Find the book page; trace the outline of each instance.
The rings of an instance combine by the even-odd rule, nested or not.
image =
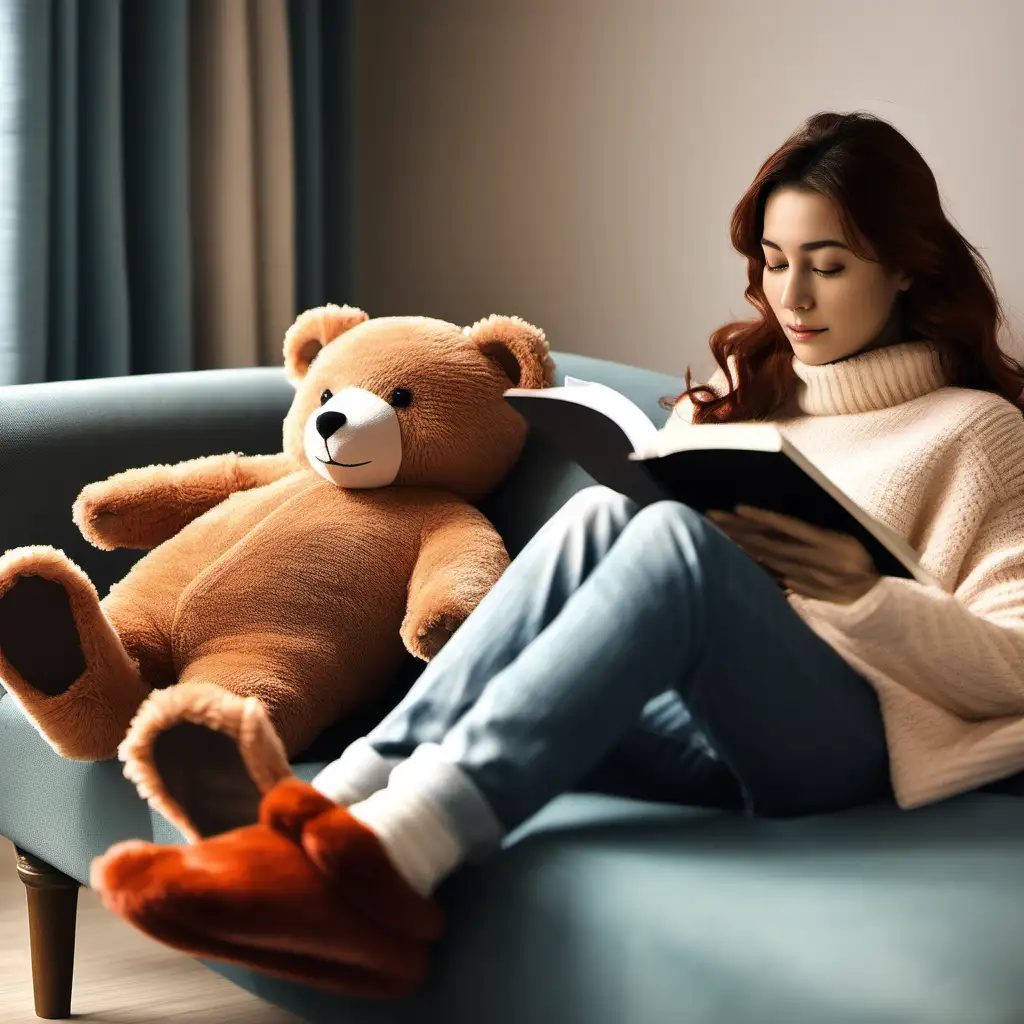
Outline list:
[[[637,458],[653,458],[679,451],[718,449],[727,449],[769,451],[781,451],[783,446],[783,438],[777,428],[770,424],[764,423],[738,422],[738,423],[688,425],[682,430],[674,430],[670,435],[665,431],[658,431],[643,448],[637,450]]]

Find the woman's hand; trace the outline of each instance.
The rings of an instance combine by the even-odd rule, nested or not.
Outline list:
[[[765,510],[738,505],[733,513],[715,510],[706,515],[745,552],[779,578],[788,589],[800,595],[841,604],[850,604],[866,594],[881,579],[870,555],[860,542],[851,536],[810,525],[800,520]]]

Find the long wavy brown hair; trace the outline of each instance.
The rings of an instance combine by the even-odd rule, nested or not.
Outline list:
[[[710,349],[732,388],[719,398],[706,385],[693,386],[690,367],[685,372],[686,391],[661,400],[669,408],[688,396],[694,405],[693,423],[767,419],[791,399],[798,381],[792,366],[792,349],[761,288],[765,257],[760,243],[767,200],[775,189],[788,186],[818,192],[833,201],[854,253],[870,259],[866,242],[884,267],[912,275],[912,285],[898,296],[903,338],[935,342],[950,385],[995,392],[1018,405],[1024,388],[1024,367],[999,348],[997,333],[1006,321],[985,260],[946,218],[933,172],[914,146],[889,123],[868,112],[820,112],[809,117],[785,143],[767,159],[732,214],[730,229],[732,245],[748,259],[748,285],[743,295],[761,313],[761,319],[728,323],[711,334]],[[735,362],[735,387],[728,368],[731,357]]]

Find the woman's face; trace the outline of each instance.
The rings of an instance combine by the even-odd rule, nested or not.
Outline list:
[[[788,187],[774,190],[766,204],[762,242],[766,263],[762,279],[763,291],[796,356],[804,363],[818,365],[842,360],[867,349],[903,341],[894,308],[896,296],[910,287],[911,279],[885,270],[879,263],[861,259],[852,252],[832,202],[820,194]],[[802,337],[791,329],[796,325],[825,330]]]

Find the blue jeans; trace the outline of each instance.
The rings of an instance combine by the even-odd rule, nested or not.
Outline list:
[[[887,751],[878,700],[872,687],[802,621],[767,572],[706,518],[681,503],[663,501],[642,508],[605,487],[591,487],[575,495],[535,536],[399,703],[365,738],[376,752],[389,759],[407,758],[420,743],[439,744],[445,759],[460,768],[505,830],[513,829],[557,795],[571,789],[596,789],[637,798],[735,808],[772,818],[824,812],[891,797]],[[453,798],[444,810],[468,845],[487,829],[470,819],[473,804]]]

